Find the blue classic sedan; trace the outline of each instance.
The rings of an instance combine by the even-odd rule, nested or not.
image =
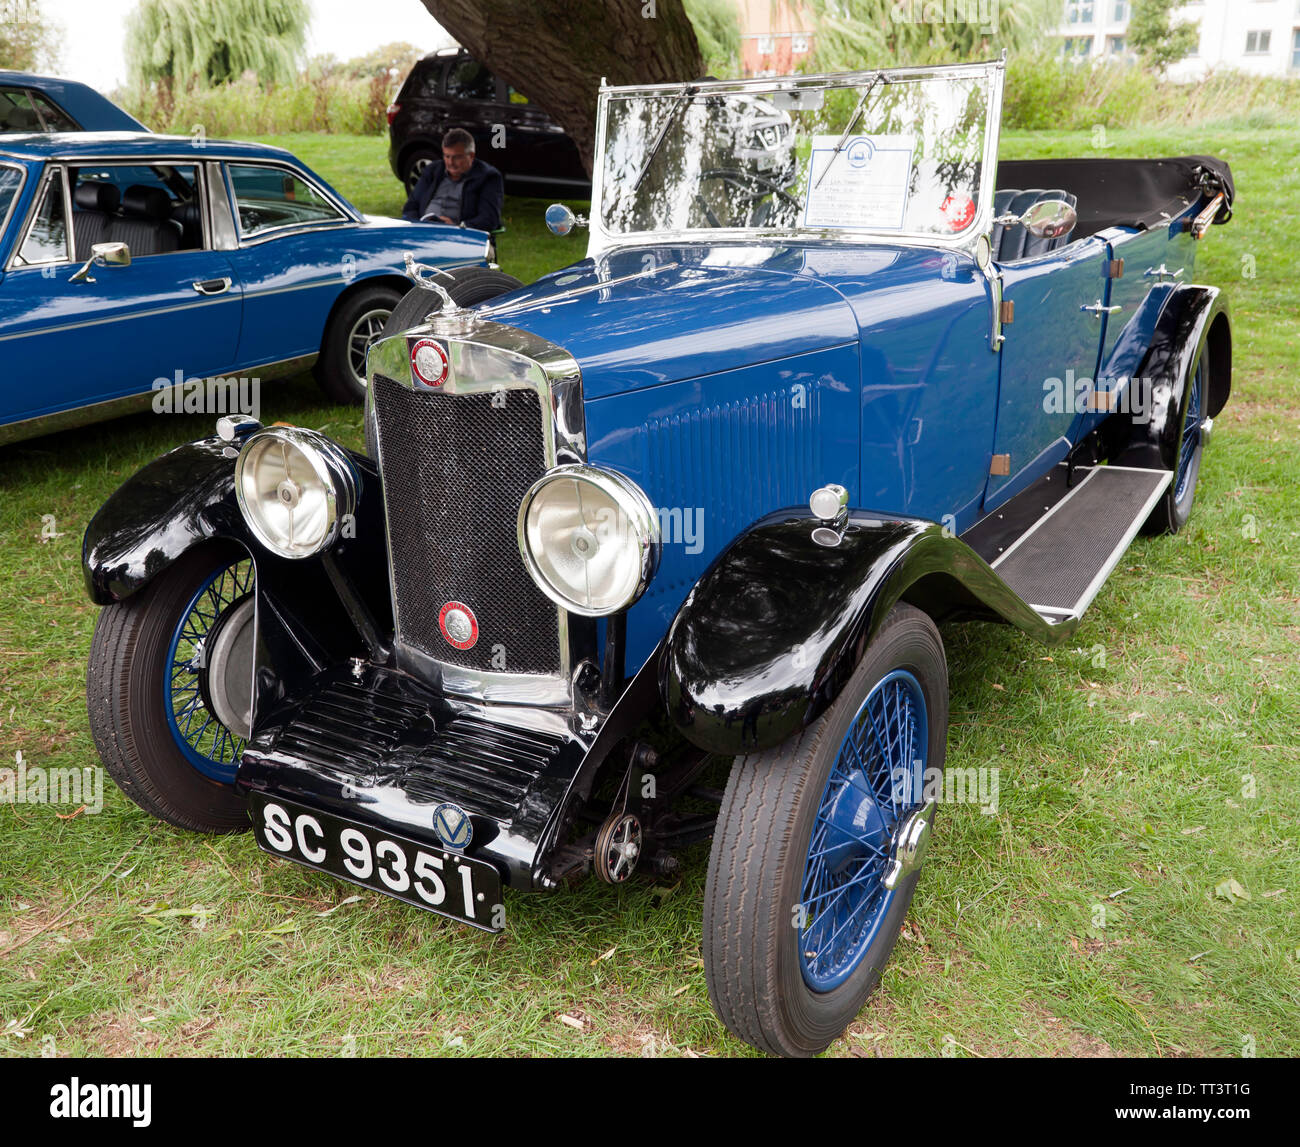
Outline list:
[[[411,283],[403,268],[407,252],[436,267],[485,268],[489,237],[485,232],[364,216],[290,153],[274,147],[128,132],[24,134],[0,140],[0,444],[149,407],[165,409],[195,394],[195,380],[242,378],[245,399],[264,380],[315,364],[323,390],[336,401],[359,401],[365,394],[365,351]]]
[[[145,126],[91,87],[76,81],[15,71],[0,70],[0,135],[41,132],[94,131],[145,131]]]

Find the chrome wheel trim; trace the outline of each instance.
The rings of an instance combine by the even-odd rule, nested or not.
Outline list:
[[[360,315],[349,330],[346,341],[347,345],[348,369],[353,379],[363,390],[367,387],[366,364],[366,351],[380,336],[388,319],[392,312],[390,308],[374,307]]]

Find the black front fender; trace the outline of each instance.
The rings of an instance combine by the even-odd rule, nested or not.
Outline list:
[[[257,597],[256,712],[260,715],[327,665],[366,649],[320,557],[294,561],[272,554],[250,534],[234,493],[234,467],[238,451],[217,437],[186,444],[146,465],[114,492],[89,523],[83,541],[83,572],[90,598],[103,607],[121,602],[138,592],[192,548],[220,540],[237,543],[250,553],[256,572]],[[387,546],[378,473],[371,459],[351,454],[361,482],[354,524],[331,552],[340,571],[369,610],[381,634],[393,630],[387,576]]]
[[[970,547],[934,522],[908,518],[881,518],[862,511],[850,515],[839,546],[829,547],[813,541],[812,532],[820,523],[803,511],[784,511],[757,522],[718,557],[682,605],[665,640],[659,668],[660,690],[671,720],[689,741],[711,752],[730,755],[776,746],[818,718],[841,692],[888,613],[902,599],[936,618],[977,617],[1007,621],[1045,642],[1057,643],[1075,630],[1077,621],[1051,625],[1024,603]]]

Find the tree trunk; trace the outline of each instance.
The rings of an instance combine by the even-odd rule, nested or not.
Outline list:
[[[548,113],[576,143],[588,174],[592,171],[598,86],[603,76],[611,85],[686,81],[701,78],[703,64],[695,33],[680,0],[421,0],[426,9],[470,54]]]

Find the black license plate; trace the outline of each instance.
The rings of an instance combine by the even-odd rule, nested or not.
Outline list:
[[[255,838],[263,850],[490,932],[501,932],[504,925],[500,874],[491,864],[425,844],[254,791],[251,798]]]

